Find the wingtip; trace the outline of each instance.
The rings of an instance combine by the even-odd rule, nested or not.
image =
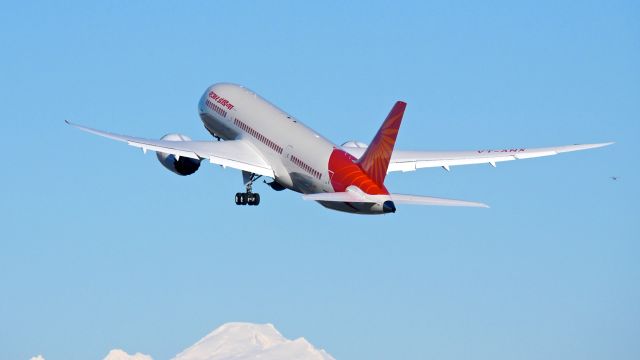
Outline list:
[[[599,148],[608,146],[613,144],[616,142],[604,142],[602,143],[579,144],[570,145],[562,147],[558,147],[556,151],[558,152],[556,153],[562,153],[576,151],[586,150]]]
[[[490,206],[484,203],[476,202],[474,204],[473,202],[473,207],[484,208],[490,208]]]
[[[602,143],[586,144],[583,146],[587,146],[590,148],[597,148],[609,146],[615,144],[615,142],[604,142]]]

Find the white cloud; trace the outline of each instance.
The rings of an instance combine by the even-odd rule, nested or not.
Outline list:
[[[33,357],[29,360],[45,360],[43,356],[42,355],[38,355]]]

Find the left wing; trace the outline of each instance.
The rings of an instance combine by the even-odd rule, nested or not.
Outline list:
[[[207,159],[212,163],[241,170],[260,175],[271,177],[275,177],[273,169],[264,159],[258,150],[248,142],[242,140],[216,141],[180,141],[152,140],[110,133],[75,124],[65,120],[66,123],[83,131],[114,140],[127,143],[129,145],[140,148],[145,152],[149,150],[168,154],[172,154],[176,157],[186,157],[198,160]]]
[[[497,162],[534,158],[555,155],[560,153],[584,150],[602,147],[613,144],[613,141],[608,143],[586,144],[582,144],[541,148],[515,148],[492,150],[462,151],[439,152],[417,151],[404,151],[398,150],[393,152],[387,172],[400,171],[404,172],[413,171],[420,168],[441,167],[449,172],[451,166],[478,164],[489,164],[495,167]],[[364,153],[367,147],[357,146],[343,146],[343,149],[358,158]]]

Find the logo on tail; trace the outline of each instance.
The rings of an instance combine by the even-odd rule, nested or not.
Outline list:
[[[406,106],[406,102],[398,101],[394,106],[381,126],[370,145],[362,156],[358,161],[358,164],[367,175],[377,184],[381,186],[383,185],[399,129]]]

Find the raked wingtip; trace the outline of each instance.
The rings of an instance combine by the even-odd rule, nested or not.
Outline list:
[[[471,203],[473,204],[472,207],[483,208],[490,208],[490,206],[484,203],[476,202],[475,203]]]
[[[589,144],[589,148],[599,148],[609,146],[615,144],[615,142],[602,142],[604,143],[599,143]]]

